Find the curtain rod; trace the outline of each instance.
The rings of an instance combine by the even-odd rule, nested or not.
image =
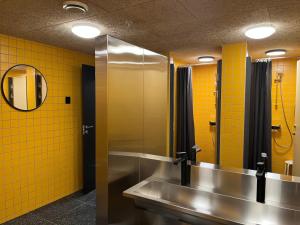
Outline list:
[[[255,62],[270,62],[273,60],[270,58],[263,58],[259,59],[255,59]]]
[[[178,66],[178,68],[186,67],[201,66],[211,65],[215,65],[218,63],[200,63],[202,64],[198,63],[200,64],[186,64]]]
[[[256,61],[262,60],[269,59],[270,61],[278,59],[283,59],[296,58],[298,61],[300,58],[300,57],[285,56],[277,56],[279,57],[266,58],[252,59],[252,63],[254,61]]]

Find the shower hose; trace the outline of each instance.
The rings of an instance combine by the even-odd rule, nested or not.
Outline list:
[[[281,103],[282,111],[286,127],[287,127],[289,134],[290,138],[290,142],[289,145],[286,146],[279,143],[278,142],[274,136],[273,137],[274,143],[279,147],[283,149],[285,149],[285,151],[277,151],[278,153],[283,154],[287,153],[291,148],[293,144],[293,135],[288,123],[284,106],[283,98],[282,87],[282,82],[279,83],[280,87],[280,93]]]

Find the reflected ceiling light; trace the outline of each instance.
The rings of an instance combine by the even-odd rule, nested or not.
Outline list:
[[[276,30],[275,29],[273,26],[258,26],[256,27],[255,27],[248,29],[245,33],[246,36],[253,39],[261,39],[266,38],[270,36],[275,33]]]
[[[72,27],[72,32],[76,35],[82,38],[89,39],[94,38],[100,35],[100,31],[97,27],[89,25],[76,25]]]
[[[201,56],[203,57],[199,57],[198,60],[200,62],[210,62],[214,61],[215,58],[211,56]]]
[[[85,4],[81,2],[77,1],[65,1],[63,4],[63,9],[68,10],[66,11],[71,10],[78,10],[84,12],[84,13],[88,11],[88,6]]]
[[[273,49],[275,50],[270,50],[265,52],[266,55],[271,57],[274,56],[278,56],[285,55],[287,51],[283,49]]]

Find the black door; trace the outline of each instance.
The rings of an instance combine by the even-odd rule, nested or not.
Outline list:
[[[83,167],[83,190],[85,193],[89,192],[95,188],[95,132],[95,68],[92,66],[82,65],[82,102],[83,109],[82,107],[83,116],[82,120],[83,150],[83,160],[84,158]]]

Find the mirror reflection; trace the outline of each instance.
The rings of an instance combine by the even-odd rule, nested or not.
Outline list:
[[[177,126],[176,149],[192,149],[192,145],[197,145],[202,150],[196,153],[198,162],[204,162],[217,164],[224,168],[233,168],[257,170],[258,162],[264,162],[266,171],[280,174],[298,176],[296,168],[299,164],[296,149],[298,144],[296,128],[299,105],[297,105],[297,96],[300,92],[300,84],[297,84],[297,77],[299,73],[299,65],[297,57],[263,58],[245,58],[245,73],[235,74],[223,64],[218,65],[217,60],[213,64],[195,65],[177,65],[176,72],[177,89],[176,93],[177,99],[176,120]],[[240,69],[231,65],[234,70]]]
[[[272,124],[272,170],[277,173],[283,173],[287,175],[293,175],[294,153],[294,138],[295,130],[296,96],[296,90],[300,88],[300,86],[296,85],[297,75],[297,59],[289,58],[291,59],[280,59],[272,61],[272,79],[271,92],[272,110],[271,108]]]
[[[28,111],[33,110],[39,107],[45,100],[47,93],[47,85],[44,77],[41,72],[32,66],[26,65],[16,65],[8,70],[3,77],[1,86],[3,95],[9,105],[16,109],[24,111]]]

